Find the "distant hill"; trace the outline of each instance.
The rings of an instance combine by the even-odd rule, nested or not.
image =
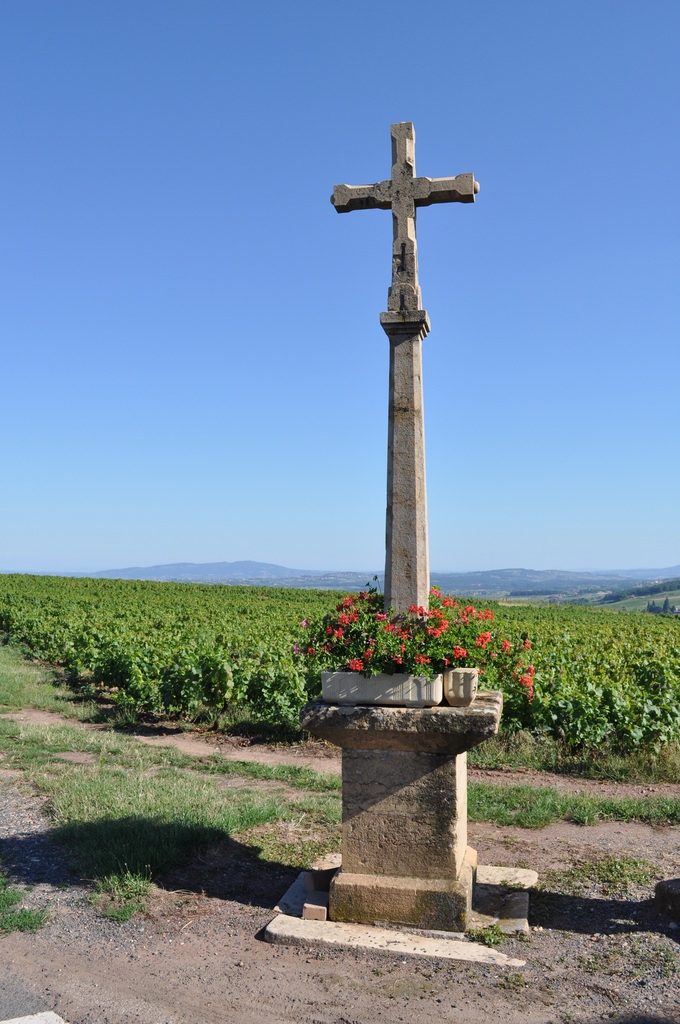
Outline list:
[[[680,577],[680,564],[672,567],[661,569],[645,569],[623,570],[615,570],[610,573],[611,575],[644,581],[672,579]]]
[[[431,571],[432,582],[446,592],[463,596],[497,597],[516,596],[554,596],[568,599],[584,595],[602,594],[637,587],[643,581],[652,582],[680,577],[680,565],[666,569],[636,570],[610,570],[583,572],[515,568],[463,573]],[[134,579],[199,583],[351,590],[361,589],[377,577],[379,587],[383,584],[383,571],[347,572],[297,569],[249,560],[233,562],[198,563],[175,563],[152,566],[107,570],[91,573],[63,574],[115,579]]]
[[[292,569],[273,564],[250,561],[199,563],[174,563],[144,567],[135,567],[101,571],[85,574],[93,578],[104,578],[191,582],[233,582],[273,580],[288,578],[313,577],[322,576],[324,572],[317,570],[308,570]]]
[[[462,573],[451,573],[431,572],[432,582],[445,591],[456,594],[492,597],[511,596],[553,596],[570,597],[609,591],[632,585],[637,581],[634,577],[626,577],[613,573],[595,573],[558,570],[529,570],[521,568]]]

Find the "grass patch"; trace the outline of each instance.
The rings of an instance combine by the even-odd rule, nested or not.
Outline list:
[[[508,973],[498,981],[497,986],[506,990],[515,992],[520,991],[527,986],[527,981],[522,973]]]
[[[106,916],[122,922],[144,906],[154,879],[171,868],[187,862],[206,849],[219,845],[226,837],[247,834],[259,826],[287,823],[301,831],[289,844],[271,842],[264,854],[276,854],[283,863],[297,865],[305,852],[332,847],[340,818],[339,781],[296,766],[266,766],[228,762],[215,758],[198,759],[180,753],[169,747],[150,747],[126,736],[68,726],[26,726],[0,719],[0,748],[5,766],[23,769],[32,783],[48,798],[46,809],[55,825],[53,837],[67,847],[80,874],[93,885],[97,904]],[[317,788],[292,796],[288,793],[247,789],[248,778],[285,781],[302,790],[303,783]],[[214,774],[242,775],[245,788],[226,789],[215,785]],[[92,754],[92,763],[78,764],[58,758],[67,751]],[[315,829],[320,835],[311,839]]]
[[[8,767],[26,770],[39,766],[58,763],[57,755],[69,752],[87,753],[105,762],[115,763],[132,771],[147,771],[155,767],[167,767],[188,768],[200,773],[266,781],[278,781],[306,791],[339,792],[341,788],[341,776],[335,773],[321,774],[306,766],[288,765],[265,765],[254,762],[226,760],[218,755],[212,755],[202,758],[184,754],[171,747],[152,747],[126,735],[106,730],[86,730],[80,727],[66,725],[24,726],[9,719],[0,719],[0,752],[4,755],[3,764]]]
[[[633,889],[648,885],[659,875],[654,865],[644,858],[620,857],[606,857],[591,861],[582,861],[565,870],[545,872],[542,887],[554,891],[571,895],[579,895],[594,888],[603,895],[619,898],[627,897]]]
[[[588,825],[603,821],[636,821],[657,825],[680,824],[680,800],[675,798],[611,798],[592,796],[588,794],[564,794],[551,787],[515,786],[499,786],[482,783],[471,783],[468,788],[468,816],[470,821],[491,822],[501,825],[529,828],[541,828],[560,820],[570,821],[577,824]]]
[[[633,937],[610,945],[608,949],[585,956],[579,957],[579,963],[582,968],[590,973],[606,973],[612,975],[624,976],[629,980],[644,976],[667,978],[671,977],[680,971],[680,962],[674,949],[666,942],[662,941],[652,944]]]
[[[9,885],[6,875],[0,870],[0,934],[7,934],[13,931],[35,931],[44,925],[48,919],[48,914],[46,910],[37,910],[15,909],[23,898],[23,894],[18,888]]]
[[[78,766],[37,778],[38,787],[48,795],[48,810],[56,825],[55,837],[71,849],[83,874],[96,881],[128,871],[133,875],[152,878],[228,837],[257,825],[300,817],[309,808],[278,795],[264,794],[247,790],[220,791],[203,777],[174,768],[164,768],[150,776],[132,774],[119,766],[105,765],[94,768]]]
[[[19,710],[26,707],[31,707],[59,713],[69,717],[83,719],[92,714],[94,706],[89,701],[83,702],[81,697],[62,680],[56,670],[47,667],[37,662],[27,661],[18,649],[0,643],[0,712]]]
[[[0,750],[3,754],[3,764],[7,767],[29,771],[51,767],[56,770],[61,763],[57,755],[69,752],[87,753],[91,755],[103,764],[113,763],[132,772],[145,771],[155,767],[182,767],[192,764],[194,760],[168,747],[153,748],[121,735],[105,730],[92,730],[70,725],[24,725],[9,719],[0,719]]]
[[[673,948],[665,942],[659,942],[652,946],[645,944],[638,939],[632,939],[631,948],[635,966],[632,973],[636,977],[652,973],[667,979],[680,971],[680,961],[677,954]]]
[[[196,770],[203,772],[228,776],[238,776],[260,780],[285,782],[289,785],[305,790],[325,792],[338,792],[341,788],[341,777],[339,773],[320,773],[308,767],[293,765],[266,765],[255,762],[237,761],[230,761],[217,756],[206,759],[191,759]]]
[[[145,909],[152,887],[151,878],[145,877],[140,873],[132,873],[127,868],[123,871],[111,874],[96,880],[93,901],[99,908],[102,914],[109,919],[122,923],[128,920],[136,913]]]
[[[482,928],[472,929],[467,932],[468,937],[473,941],[483,944],[489,947],[493,947],[502,943],[507,937],[500,927],[496,923]]]
[[[329,802],[326,806],[310,805],[297,820],[275,823],[255,828],[239,837],[240,841],[260,847],[259,858],[264,861],[277,862],[299,870],[310,869],[318,859],[332,853],[339,852],[341,847],[340,816],[340,801]]]
[[[680,746],[674,743],[663,746],[657,753],[643,747],[623,755],[607,749],[576,752],[561,742],[547,737],[536,737],[529,733],[521,731],[513,734],[502,733],[468,752],[468,762],[471,767],[490,768],[527,768],[586,778],[603,779],[618,782],[680,782]]]

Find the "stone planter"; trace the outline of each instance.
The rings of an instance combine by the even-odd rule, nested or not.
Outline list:
[[[375,705],[409,707],[413,708],[433,707],[442,703],[443,693],[443,683],[441,674],[430,680],[424,677],[405,674],[382,674],[368,678],[361,673],[345,671],[322,672],[322,700],[327,704],[355,706],[360,705]]]
[[[449,705],[456,707],[468,707],[474,700],[478,692],[479,668],[461,668],[453,669],[449,668],[444,671],[443,685],[444,695]]]

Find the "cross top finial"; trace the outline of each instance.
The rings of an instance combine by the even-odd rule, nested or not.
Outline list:
[[[416,208],[442,202],[474,202],[480,186],[471,172],[451,178],[416,177],[415,158],[415,131],[411,121],[391,125],[392,151],[392,178],[370,185],[336,185],[330,200],[338,213],[343,213],[358,209],[391,209],[393,216],[392,284],[388,292],[388,311],[419,310],[423,307],[418,278],[416,230]]]

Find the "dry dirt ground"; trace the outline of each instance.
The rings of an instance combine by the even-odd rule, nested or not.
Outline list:
[[[59,848],[52,845],[41,799],[9,773],[0,773],[0,853],[15,882],[34,886],[24,903],[50,907],[51,922],[36,934],[14,933],[0,937],[0,1011],[11,1005],[12,993],[20,990],[36,1009],[52,1008],[72,1024],[198,1024],[202,1022],[362,1024],[442,1020],[467,1024],[484,1021],[582,1024],[604,1020],[625,1024],[680,1022],[680,974],[673,972],[674,960],[680,961],[680,934],[657,916],[650,899],[654,884],[633,890],[624,898],[610,897],[591,884],[577,896],[542,890],[533,895],[528,942],[508,938],[500,949],[527,962],[523,969],[511,969],[375,954],[270,946],[261,939],[261,931],[293,875],[288,867],[258,861],[255,851],[234,839],[161,882],[145,913],[122,925],[105,920],[89,903],[86,888],[75,882]],[[534,867],[545,880],[551,870],[568,868],[576,862],[617,854],[646,858],[663,878],[680,876],[680,828],[655,829],[638,824],[604,824],[583,827],[560,822],[541,831],[472,824],[469,837],[484,863]],[[621,786],[520,772],[473,772],[470,777],[497,782],[531,782],[624,795],[680,794],[680,786]],[[280,749],[219,745],[221,755],[272,762],[305,763],[324,771],[339,770],[339,757],[314,748]],[[180,734],[147,735],[143,741],[171,743],[188,753],[206,753],[205,740]],[[22,712],[23,721],[55,721],[55,716],[39,712]]]

